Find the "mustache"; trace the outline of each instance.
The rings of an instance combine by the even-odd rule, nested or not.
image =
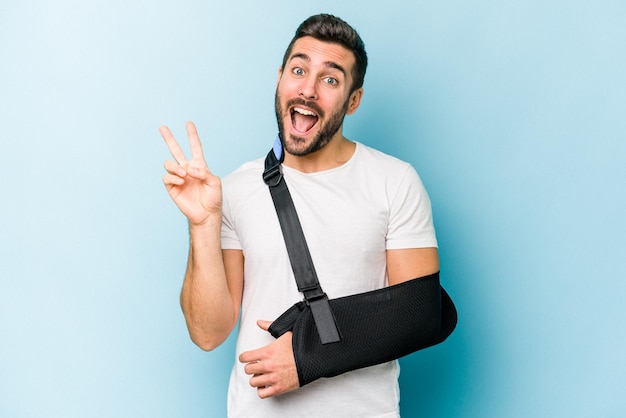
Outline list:
[[[303,105],[301,106],[307,107],[313,110],[319,117],[323,117],[324,115],[324,111],[320,108],[318,104],[314,102],[305,100],[301,98],[296,98],[289,100],[286,104],[287,109],[288,109],[298,105]]]

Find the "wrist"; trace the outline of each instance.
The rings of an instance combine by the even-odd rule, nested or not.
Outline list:
[[[222,222],[222,215],[221,211],[218,213],[212,214],[208,216],[203,221],[199,222],[194,222],[190,221],[188,222],[190,233],[203,233],[216,230],[220,231]]]

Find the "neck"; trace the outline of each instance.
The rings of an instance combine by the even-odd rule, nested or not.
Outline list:
[[[333,139],[321,149],[313,153],[303,156],[297,156],[287,153],[285,154],[284,165],[305,173],[311,173],[328,170],[345,164],[352,156],[355,152],[356,144],[342,136],[340,136]]]

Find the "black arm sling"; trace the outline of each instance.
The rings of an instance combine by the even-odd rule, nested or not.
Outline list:
[[[453,332],[457,322],[457,313],[454,305],[448,294],[439,284],[439,272],[381,289],[330,300],[320,286],[296,210],[282,173],[281,164],[284,157],[278,138],[273,149],[267,154],[263,179],[268,186],[274,203],[298,289],[304,296],[304,300],[295,304],[272,323],[268,331],[276,338],[289,331],[293,332],[292,343],[300,387],[322,377],[331,377],[353,370],[394,360],[421,349],[443,342]]]

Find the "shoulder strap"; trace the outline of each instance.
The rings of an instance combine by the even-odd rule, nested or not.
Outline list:
[[[278,137],[277,143],[267,156],[265,162],[265,170],[263,174],[263,180],[268,185],[278,217],[299,292],[303,292],[305,301],[310,307],[322,344],[337,342],[341,340],[335,319],[329,304],[328,298],[320,286],[301,225],[295,207],[283,176],[281,164],[284,156]]]

